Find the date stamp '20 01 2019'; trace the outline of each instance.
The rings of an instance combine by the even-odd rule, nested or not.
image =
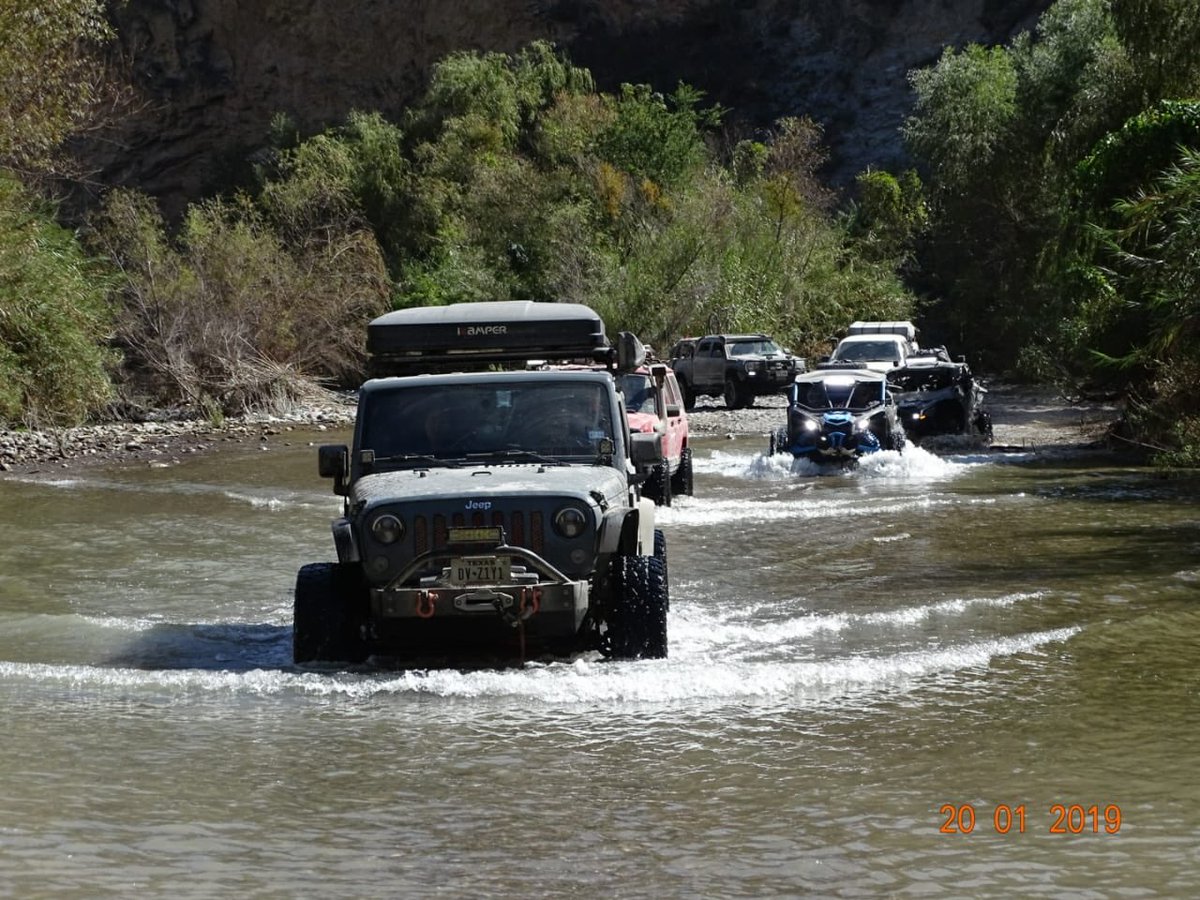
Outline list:
[[[1122,811],[1117,804],[1097,805],[1054,803],[1049,808],[1049,815],[1046,825],[1049,834],[1117,834],[1122,826]],[[939,831],[944,834],[971,834],[978,829],[986,830],[989,810],[983,809],[978,814],[975,805],[944,803],[939,811],[943,818]],[[1030,822],[1025,803],[1015,805],[998,804],[990,809],[991,830],[999,834],[1024,834]]]

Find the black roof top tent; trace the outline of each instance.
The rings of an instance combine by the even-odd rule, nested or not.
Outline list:
[[[572,359],[615,364],[616,358],[599,314],[583,304],[527,301],[491,301],[397,310],[378,317],[369,323],[366,335],[370,377],[457,370],[508,362],[524,362],[531,359]]]

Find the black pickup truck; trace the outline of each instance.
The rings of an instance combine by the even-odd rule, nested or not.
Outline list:
[[[785,392],[795,376],[807,370],[805,360],[780,347],[772,338],[762,334],[719,334],[696,338],[686,338],[676,343],[672,349],[670,364],[676,375],[688,410],[693,409],[697,396],[721,396],[729,409],[750,407],[758,396]]]

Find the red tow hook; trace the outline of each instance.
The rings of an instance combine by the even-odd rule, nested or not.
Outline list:
[[[435,612],[435,605],[438,599],[437,593],[433,591],[419,591],[416,598],[416,616],[427,619],[432,617]]]
[[[526,620],[538,612],[540,608],[541,594],[541,587],[535,587],[531,590],[525,587],[521,589],[518,613],[518,620],[522,622]]]

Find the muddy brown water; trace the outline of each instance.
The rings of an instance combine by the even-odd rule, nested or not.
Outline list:
[[[163,467],[101,467],[0,480],[0,797],[0,895],[16,897],[573,896],[588,897],[1191,896],[1200,880],[1200,786],[1193,769],[1200,726],[1200,520],[1195,477],[1165,478],[1106,456],[1069,450],[881,454],[852,473],[826,472],[765,456],[762,434],[722,435],[718,426],[696,440],[696,495],[662,511],[672,574],[669,659],[610,664],[588,657],[498,671],[297,670],[290,663],[290,594],[297,567],[332,555],[328,524],[339,503],[315,473],[314,433],[264,451],[248,446]]]

